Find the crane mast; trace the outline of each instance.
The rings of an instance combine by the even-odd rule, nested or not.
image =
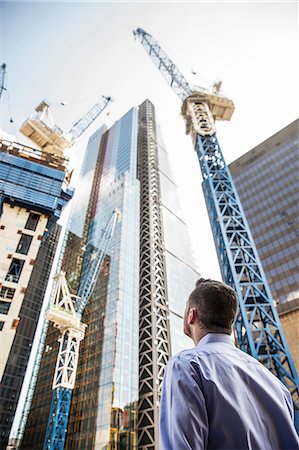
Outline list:
[[[152,36],[139,27],[132,33],[140,39],[141,43],[170,86],[183,101],[182,111],[186,124],[186,132],[191,135],[194,147],[198,157],[203,179],[203,189],[223,280],[235,289],[238,297],[239,309],[235,323],[235,335],[238,347],[260,361],[278,377],[290,390],[296,409],[298,409],[298,401],[299,389],[297,372],[285,338],[262,266],[239,198],[216,136],[215,120],[229,120],[234,110],[233,102],[217,92],[211,92],[206,89],[191,87],[180,73],[174,64]]]
[[[59,339],[60,345],[55,370],[52,388],[53,390],[52,399],[44,444],[44,449],[63,449],[73,388],[74,388],[79,352],[79,346],[84,337],[86,324],[81,323],[81,318],[75,309],[74,300],[74,296],[70,294],[64,272],[60,272],[55,276],[56,282],[56,291],[54,295],[54,300],[46,314],[47,320],[53,322],[54,326],[62,333]]]
[[[91,259],[87,264],[87,275],[80,284],[77,296],[70,294],[64,272],[61,272],[56,275],[56,288],[53,301],[48,310],[46,317],[62,333],[59,339],[60,344],[52,386],[53,393],[43,450],[63,450],[67,431],[67,427],[71,403],[72,393],[75,383],[79,352],[80,343],[84,338],[86,325],[82,323],[82,316],[85,308],[92,294],[109,245],[110,240],[113,235],[117,219],[121,213],[116,209],[112,214],[103,233],[97,250],[91,255]]]

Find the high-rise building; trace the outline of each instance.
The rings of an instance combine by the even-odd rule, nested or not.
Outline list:
[[[1,248],[0,273],[0,393],[0,449],[6,448],[29,358],[32,344],[61,229],[56,223],[63,208],[72,196],[72,191],[65,185],[66,161],[62,158],[10,141],[3,137],[0,141],[0,244]]]
[[[90,257],[100,244],[102,233],[114,210],[120,212],[94,292],[84,312],[83,320],[87,325],[85,337],[81,345],[75,389],[73,393],[65,449],[158,449],[158,417],[161,383],[166,363],[172,354],[192,344],[183,334],[183,313],[186,299],[199,277],[193,259],[186,225],[182,219],[175,185],[169,165],[168,158],[155,117],[154,107],[148,99],[137,108],[133,108],[107,131],[100,130],[90,138],[85,159],[84,177],[92,179],[85,197],[79,193],[82,215],[77,203],[72,218],[62,265],[71,288],[75,292],[88,271]],[[52,392],[51,387],[58,347],[56,330],[51,328],[47,337],[42,362],[21,448],[34,449],[42,447],[49,413]],[[94,159],[93,168],[85,169]]]
[[[299,216],[299,205],[298,201],[299,185],[298,173],[299,165],[298,153],[299,137],[299,120],[296,120],[268,139],[257,146],[235,161],[229,166],[251,230],[279,315],[295,362],[299,371],[299,351],[298,347],[299,335],[299,274],[298,270]]]

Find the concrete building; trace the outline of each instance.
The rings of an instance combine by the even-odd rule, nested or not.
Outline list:
[[[75,291],[88,270],[88,258],[93,249],[98,247],[102,232],[115,208],[121,211],[95,290],[84,312],[83,321],[88,325],[85,338],[81,345],[76,383],[72,400],[65,449],[158,449],[158,418],[161,384],[166,363],[172,354],[193,343],[183,335],[182,317],[186,299],[199,277],[192,257],[186,224],[182,219],[175,185],[169,165],[168,158],[155,117],[154,106],[147,100],[137,108],[133,108],[107,131],[101,130],[91,137],[86,153],[85,168],[94,157],[93,167],[88,171],[83,168],[84,177],[91,178],[92,183],[83,195],[78,194],[83,206],[84,227],[79,213],[81,205],[75,207],[62,266],[66,272],[70,287]],[[26,449],[42,448],[51,400],[51,385],[57,353],[57,332],[52,328],[49,332],[34,396],[21,448]]]
[[[0,236],[1,255],[0,264],[0,391],[0,448],[5,449],[7,443],[23,381],[40,312],[61,228],[56,223],[63,208],[72,196],[72,192],[65,185],[65,159],[1,138],[0,143]]]
[[[229,165],[235,183],[271,290],[273,298],[276,303],[282,325],[298,371],[299,369],[299,355],[298,351],[299,333],[299,262],[298,258],[299,242],[299,204],[298,200],[299,188],[298,170],[299,166],[298,150],[299,146],[299,119],[292,123]]]

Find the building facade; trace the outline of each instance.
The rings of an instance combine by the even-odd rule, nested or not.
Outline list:
[[[251,230],[281,321],[298,371],[299,369],[298,351],[299,331],[298,315],[299,311],[299,265],[298,254],[299,232],[299,205],[298,201],[299,185],[298,173],[299,165],[298,153],[299,137],[299,119],[292,123],[235,161],[229,166]]]
[[[118,209],[119,215],[94,292],[84,311],[83,320],[87,325],[85,338],[81,345],[77,375],[70,413],[65,448],[70,449],[158,449],[158,418],[161,383],[166,363],[172,354],[192,344],[183,334],[183,313],[186,299],[199,277],[192,257],[186,224],[182,220],[175,186],[159,128],[156,122],[154,107],[147,99],[142,105],[129,111],[107,131],[101,130],[91,137],[86,153],[84,175],[88,173],[93,182],[86,192],[87,198],[79,196],[82,205],[88,205],[84,213],[84,227],[76,218],[80,209],[77,204],[72,218],[62,265],[71,288],[75,293],[88,271],[90,254],[101,245],[101,237],[112,213]],[[57,333],[52,327],[48,334],[37,384],[21,448],[34,449],[42,447],[51,400],[51,386],[57,353]],[[89,172],[86,168],[93,158],[94,163]]]
[[[2,138],[0,142],[0,230],[1,237],[0,284],[0,399],[1,403],[0,422],[0,448],[6,448],[29,358],[32,344],[61,229],[56,223],[64,206],[72,196],[72,192],[64,185],[66,168],[64,160]]]

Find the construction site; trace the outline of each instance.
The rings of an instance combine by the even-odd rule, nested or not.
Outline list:
[[[0,212],[1,226],[0,333],[1,423],[0,448],[8,450],[119,449],[159,450],[159,408],[163,378],[167,363],[174,354],[191,345],[183,334],[183,318],[186,299],[200,277],[192,250],[187,226],[180,211],[180,201],[170,159],[161,136],[155,105],[148,99],[129,109],[110,126],[103,125],[90,134],[90,130],[111,106],[112,97],[101,95],[98,101],[67,131],[56,125],[50,102],[42,100],[33,113],[20,127],[20,132],[33,145],[19,143],[3,131],[0,137]],[[210,88],[191,85],[154,36],[137,27],[133,32],[137,45],[141,45],[168,85],[181,101],[181,115],[198,161],[202,186],[222,279],[236,291],[239,305],[233,333],[236,346],[259,361],[287,387],[293,399],[296,426],[299,433],[298,330],[299,302],[297,287],[294,247],[298,244],[298,230],[293,218],[297,212],[287,207],[277,209],[277,200],[255,199],[268,186],[258,185],[261,175],[253,181],[254,173],[264,172],[267,158],[277,159],[273,154],[285,155],[290,165],[296,164],[296,149],[299,137],[297,120],[231,164],[227,164],[216,135],[216,123],[231,120],[235,110],[234,102],[222,92],[221,82],[215,82]],[[89,136],[77,186],[74,191],[68,153],[83,134]],[[290,252],[282,258],[279,247],[275,253],[275,213],[285,222],[285,240],[280,244]],[[286,202],[298,193],[291,179],[277,190],[277,199],[282,191]],[[5,95],[7,65],[2,63],[0,99]],[[59,221],[69,203],[72,207],[67,226],[60,226]],[[280,176],[273,169],[269,175],[269,190]],[[268,217],[257,216],[268,208]],[[262,206],[258,212],[254,209],[259,201]]]

